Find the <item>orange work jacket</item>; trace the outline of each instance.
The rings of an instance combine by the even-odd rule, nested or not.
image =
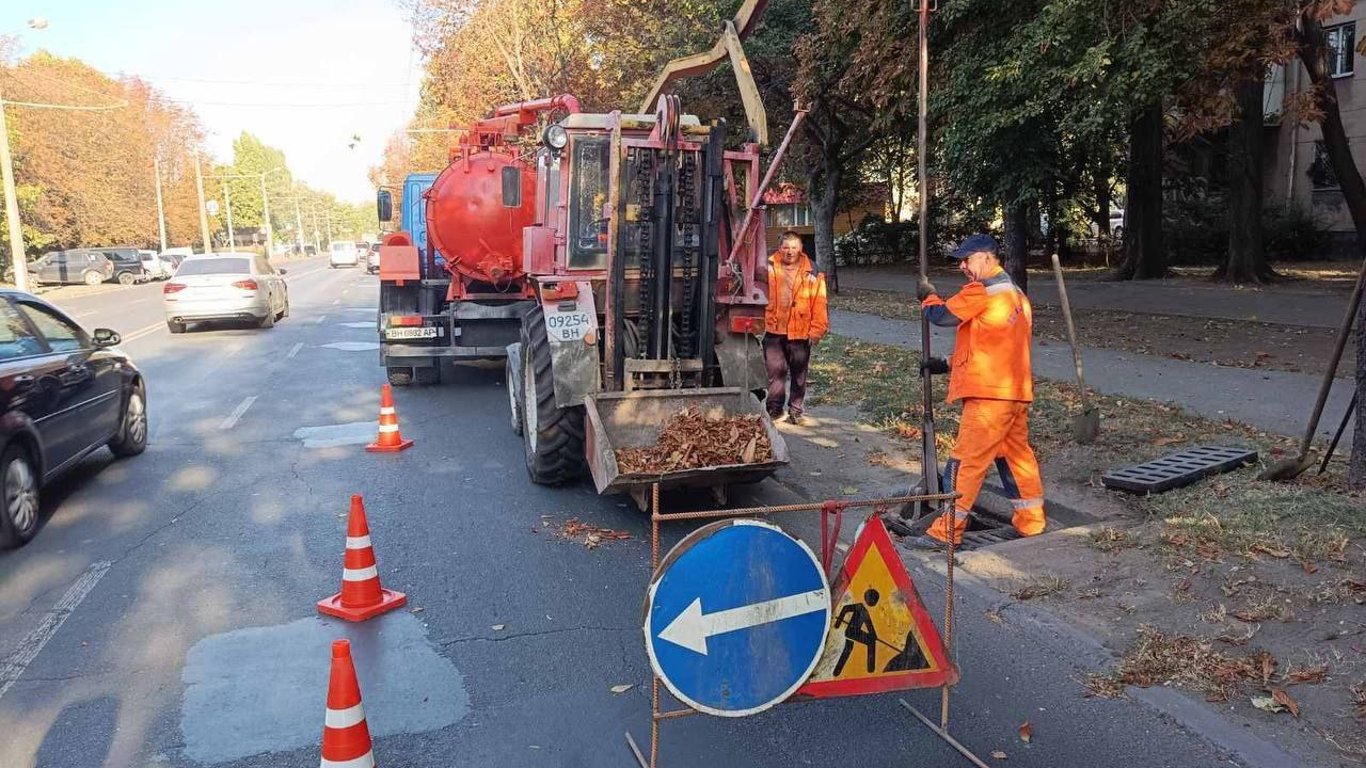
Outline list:
[[[768,263],[768,303],[765,315],[766,329],[774,333],[785,327],[784,335],[791,340],[809,339],[813,343],[819,341],[829,329],[826,282],[824,274],[815,272],[809,257],[804,252],[800,255],[796,271],[796,283],[793,287],[790,304],[783,305],[782,284],[785,271],[781,261],[781,252],[776,252],[770,255]]]
[[[932,294],[922,302],[922,308],[930,322],[941,326],[957,328],[947,400],[951,402],[967,398],[980,398],[1032,402],[1033,394],[1030,352],[1032,329],[1032,307],[1027,297],[1004,271],[1000,271],[979,281],[969,282],[960,292],[946,301]]]

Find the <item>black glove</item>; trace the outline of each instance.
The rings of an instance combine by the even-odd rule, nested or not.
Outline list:
[[[931,294],[937,294],[937,290],[933,283],[928,278],[922,277],[919,282],[917,288],[917,299],[922,302]]]
[[[945,359],[937,357],[930,357],[920,363],[920,370],[924,373],[928,373],[932,375],[944,375],[950,373],[950,368],[949,364]]]

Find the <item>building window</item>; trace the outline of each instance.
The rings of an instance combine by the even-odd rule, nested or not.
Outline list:
[[[1314,144],[1314,156],[1307,172],[1314,190],[1325,190],[1338,189],[1340,185],[1324,142],[1317,140]]]
[[[1355,21],[1343,24],[1324,28],[1328,49],[1327,53],[1329,74],[1333,77],[1343,77],[1352,75],[1354,71],[1355,47]]]
[[[770,227],[779,227],[786,228],[811,226],[812,219],[810,205],[806,203],[798,203],[796,204],[777,204],[768,206],[766,224]]]

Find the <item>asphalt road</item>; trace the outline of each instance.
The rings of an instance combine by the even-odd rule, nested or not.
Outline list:
[[[536,488],[525,477],[520,440],[508,428],[501,370],[458,369],[443,386],[398,391],[401,429],[417,446],[399,455],[367,455],[383,377],[373,346],[377,280],[358,271],[330,271],[318,260],[289,264],[292,316],[270,330],[219,329],[172,337],[164,330],[157,284],[84,295],[46,294],[88,326],[118,329],[148,380],[152,443],[144,456],[116,463],[102,451],[46,492],[47,522],[32,543],[0,557],[0,766],[316,766],[332,637],[351,637],[380,766],[632,766],[623,736],[628,730],[648,744],[649,668],[640,630],[650,554],[646,520],[619,498],[599,498],[587,484],[565,489]],[[1087,699],[1077,679],[1108,655],[1013,608],[989,622],[990,599],[965,587],[959,593],[955,651],[964,676],[953,697],[953,733],[984,758],[1001,749],[1012,766],[1221,766],[1245,764],[1207,739],[1238,746],[1242,733],[1216,723],[1195,733],[1144,701]],[[897,705],[896,694],[793,704],[739,721],[701,716],[664,723],[664,763],[669,766],[952,766],[966,763]],[[313,604],[337,590],[348,496],[363,492],[384,585],[408,593],[408,607],[358,626],[318,617]],[[590,549],[554,536],[542,523],[572,518],[631,532],[634,538]],[[912,571],[933,614],[942,606],[942,579],[914,558]],[[939,693],[919,690],[906,698],[937,717]],[[766,482],[747,498],[791,502],[780,487]],[[813,542],[813,521],[777,520]],[[666,525],[666,548],[695,525]],[[1035,734],[1028,745],[1016,733],[1026,720]]]

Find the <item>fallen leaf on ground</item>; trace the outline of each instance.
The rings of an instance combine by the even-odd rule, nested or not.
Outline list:
[[[995,750],[991,752],[991,757],[998,760],[1003,760],[1007,759],[1007,754],[1003,751],[999,750]]]
[[[1255,696],[1251,698],[1251,702],[1254,707],[1260,710],[1273,713],[1284,711],[1284,707],[1271,697]]]
[[[1315,564],[1307,561],[1302,561],[1302,567],[1305,572],[1309,574],[1313,574],[1317,572],[1320,568]]]
[[[1288,558],[1292,553],[1290,550],[1270,545],[1262,544],[1256,544],[1251,547],[1250,551],[1256,553],[1263,553],[1275,558],[1281,559]]]
[[[631,690],[634,686],[634,684],[623,684],[610,687],[610,691],[615,694],[621,694]]]
[[[1263,682],[1266,683],[1270,678],[1276,667],[1276,662],[1273,656],[1267,652],[1261,653],[1261,665]]]
[[[495,631],[501,631],[505,628],[505,624],[496,624],[491,626],[491,629]]]
[[[1323,682],[1326,677],[1328,669],[1327,664],[1310,667],[1298,667],[1291,669],[1287,675],[1287,679],[1296,683],[1315,684]]]
[[[846,495],[851,495],[859,493],[859,488],[855,486],[842,486],[840,489],[841,494]]]
[[[989,610],[984,613],[986,618],[996,624],[1002,624],[1004,620],[998,611],[994,610]]]
[[[1273,688],[1271,690],[1273,699],[1279,704],[1286,708],[1295,718],[1299,718],[1299,706],[1284,690]]]
[[[1185,438],[1179,435],[1177,436],[1161,437],[1154,441],[1154,444],[1158,446],[1164,446],[1182,442]]]
[[[423,612],[425,609],[422,607],[415,607],[410,610],[411,613],[415,614]]]
[[[1019,726],[1018,729],[1019,738],[1026,743],[1030,743],[1032,739],[1032,726],[1030,722],[1026,721]]]

